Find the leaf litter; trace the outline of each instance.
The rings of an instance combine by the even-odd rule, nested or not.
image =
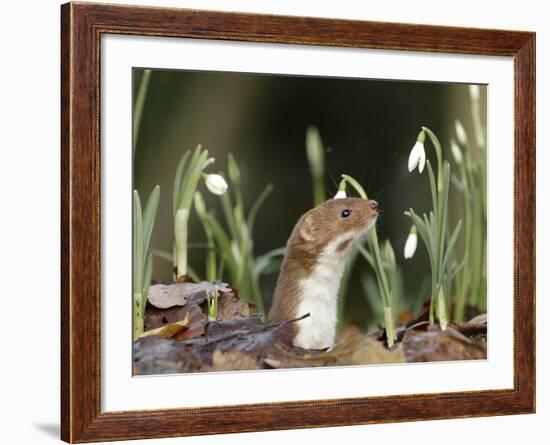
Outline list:
[[[291,345],[296,323],[305,318],[265,324],[259,316],[251,315],[251,306],[245,300],[240,298],[237,291],[224,283],[182,283],[152,285],[144,322],[145,333],[133,343],[133,370],[135,375],[242,370],[273,369],[436,361],[484,359],[487,355],[486,339],[487,325],[486,315],[481,314],[467,322],[451,324],[445,332],[436,326],[428,326],[425,310],[413,317],[410,313],[398,329],[398,343],[391,351],[386,346],[384,330],[368,335],[356,327],[351,327],[341,334],[333,347],[327,350],[309,350]],[[206,300],[216,287],[219,292],[217,320],[209,322],[206,313]]]

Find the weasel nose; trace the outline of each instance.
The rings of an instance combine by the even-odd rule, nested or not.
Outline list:
[[[379,205],[376,201],[372,200],[371,199],[370,205],[371,209],[376,212],[380,211],[379,210]]]

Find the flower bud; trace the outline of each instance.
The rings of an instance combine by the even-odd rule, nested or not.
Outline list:
[[[205,181],[207,187],[210,192],[216,195],[222,195],[226,192],[228,188],[228,184],[222,176],[217,174],[207,174]]]
[[[405,244],[404,251],[404,257],[405,259],[409,259],[413,257],[415,253],[417,246],[417,230],[415,225],[414,224],[411,228]]]
[[[228,156],[228,169],[229,177],[234,184],[239,184],[240,182],[240,170],[238,165],[233,155],[230,153]]]
[[[471,84],[473,85],[469,85],[469,90],[470,98],[474,103],[474,101],[478,101],[480,97],[480,89],[479,85]]]
[[[450,144],[451,152],[456,164],[460,166],[463,162],[463,156],[461,150],[459,146],[454,139],[451,139]]]
[[[338,191],[336,194],[333,199],[340,199],[347,198],[346,187],[346,180],[344,179],[340,182]]]
[[[460,145],[465,146],[467,145],[468,141],[466,132],[460,120],[456,119],[455,120],[455,130],[456,136]]]
[[[426,156],[424,146],[425,137],[425,133],[422,129],[418,135],[417,140],[410,153],[408,161],[408,169],[411,173],[417,166],[419,173],[422,173],[425,165],[426,160]]]

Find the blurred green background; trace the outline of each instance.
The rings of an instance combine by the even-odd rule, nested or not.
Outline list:
[[[171,251],[173,242],[173,222],[171,206],[173,179],[177,163],[184,152],[202,144],[217,161],[206,170],[211,173],[227,172],[227,153],[233,153],[240,165],[245,203],[248,208],[268,183],[273,184],[274,190],[258,214],[254,237],[254,255],[259,255],[285,244],[295,223],[301,215],[313,206],[312,186],[305,148],[306,129],[312,125],[319,129],[326,151],[326,184],[329,198],[336,192],[341,173],[346,173],[359,180],[371,198],[379,201],[382,211],[377,226],[380,238],[391,240],[402,268],[406,297],[417,306],[430,296],[430,271],[428,257],[422,244],[411,260],[403,260],[403,247],[411,222],[402,212],[412,207],[421,212],[430,209],[430,199],[427,176],[407,171],[407,160],[421,126],[426,126],[433,130],[443,144],[445,157],[451,159],[448,142],[453,133],[453,120],[459,117],[469,134],[473,135],[469,104],[468,84],[311,77],[215,72],[153,70],[146,96],[134,156],[134,186],[145,199],[155,185],[160,184],[161,200],[151,243],[152,248]],[[371,313],[359,277],[369,269],[360,258],[355,265],[346,302],[345,320],[363,327],[368,325]],[[155,257],[153,280],[167,282],[172,280],[170,263]],[[188,242],[195,243],[205,241],[203,229],[196,215],[191,215]],[[261,284],[266,307],[269,308],[277,276],[275,272],[263,278]],[[189,264],[202,275],[204,269],[204,251],[189,250]],[[208,193],[203,184],[199,186],[209,207],[221,214],[219,198]],[[133,71],[134,99],[144,70],[136,67]],[[458,200],[451,197],[454,219],[460,217],[461,208]],[[486,111],[486,87],[481,87],[481,108]],[[433,150],[427,143],[427,157],[433,161],[435,157]],[[486,113],[482,113],[482,121],[486,127]]]

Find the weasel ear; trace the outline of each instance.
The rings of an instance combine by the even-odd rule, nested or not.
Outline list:
[[[313,218],[310,214],[306,214],[303,219],[302,224],[300,230],[300,236],[306,241],[312,241],[314,238],[314,234],[315,230]]]

